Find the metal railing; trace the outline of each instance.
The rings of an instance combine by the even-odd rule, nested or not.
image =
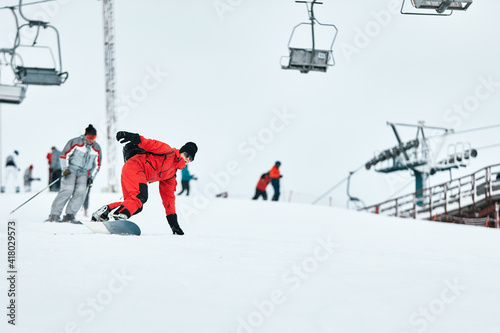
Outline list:
[[[474,218],[486,216],[490,213],[495,212],[495,221],[498,227],[499,222],[498,205],[500,201],[500,179],[496,179],[500,173],[500,163],[483,168],[472,174],[465,176],[409,194],[364,208],[363,210],[373,213],[382,214],[399,217],[426,219],[435,220],[437,216],[456,216],[466,218]]]

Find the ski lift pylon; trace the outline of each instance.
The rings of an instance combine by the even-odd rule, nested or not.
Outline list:
[[[297,3],[305,3],[307,7],[310,22],[304,22],[300,23],[294,27],[288,43],[289,55],[281,57],[281,65],[282,69],[289,69],[298,70],[302,73],[307,73],[310,71],[326,72],[329,66],[334,66],[335,63],[332,51],[335,40],[338,33],[338,30],[334,24],[324,24],[319,22],[314,15],[314,5],[323,3],[316,0],[312,1],[294,1]],[[316,46],[314,24],[331,28],[334,32],[333,39],[330,45],[329,49],[317,49]],[[299,27],[305,25],[311,25],[312,43],[311,47],[301,48],[291,46],[295,31]],[[287,64],[283,65],[283,59],[288,58]]]
[[[454,10],[458,10],[463,11],[467,10],[471,4],[472,4],[473,0],[440,0],[436,1],[422,0],[410,0],[412,6],[420,12],[412,12],[404,11],[405,4],[406,0],[403,0],[401,8],[401,14],[418,15],[443,16],[450,16]],[[427,10],[435,10],[435,13]]]
[[[68,77],[68,73],[62,71],[62,60],[59,34],[58,30],[47,22],[32,20],[25,17],[22,11],[22,0],[19,0],[19,15],[28,22],[20,26],[19,25],[16,17],[17,32],[14,44],[11,65],[18,81],[22,84],[35,85],[60,85],[65,82]],[[53,66],[48,68],[25,66],[21,55],[17,52],[16,52],[21,45],[21,30],[26,27],[30,28],[35,27],[37,28],[37,33],[32,45],[27,47],[36,48],[43,48],[48,49],[52,57],[53,62]],[[53,30],[56,36],[58,61],[56,61],[50,47],[46,46],[36,46],[36,44],[41,28],[45,29],[49,28]],[[17,61],[21,61],[18,65]]]

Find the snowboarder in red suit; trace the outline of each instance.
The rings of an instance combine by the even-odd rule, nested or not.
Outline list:
[[[266,189],[270,181],[271,181],[269,173],[265,173],[263,174],[262,174],[258,182],[256,187],[256,191],[254,197],[251,199],[256,200],[261,196],[263,197],[263,200],[267,200],[267,194]]]
[[[126,161],[122,169],[121,182],[124,201],[111,203],[102,207],[91,216],[93,221],[107,221],[110,211],[116,219],[127,219],[141,211],[148,198],[148,183],[159,182],[159,189],[168,222],[174,234],[184,235],[178,223],[175,205],[176,173],[178,169],[182,169],[193,160],[198,149],[195,143],[191,142],[186,143],[181,149],[171,148],[168,144],[141,136],[138,134],[121,131],[116,134],[116,139],[121,143],[128,142],[124,149],[124,157]]]

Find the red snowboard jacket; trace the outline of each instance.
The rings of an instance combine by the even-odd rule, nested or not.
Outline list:
[[[270,178],[269,173],[265,173],[267,174],[262,175],[257,184],[256,188],[261,191],[266,191],[266,189],[270,181]]]
[[[160,181],[159,189],[163,204],[167,215],[175,214],[175,193],[177,182],[175,177],[178,169],[183,169],[186,165],[180,154],[178,149],[172,148],[167,144],[153,139],[147,139],[141,136],[141,143],[137,146],[149,152],[148,154],[138,154],[129,159],[126,163],[134,163],[133,168],[137,175],[144,173],[146,181],[149,183]],[[130,175],[134,179],[134,175]]]

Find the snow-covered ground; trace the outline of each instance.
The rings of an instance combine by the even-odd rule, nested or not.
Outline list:
[[[93,234],[82,225],[43,223],[55,194],[44,192],[13,214],[8,213],[29,197],[28,193],[1,195],[0,255],[3,273],[7,278],[7,223],[12,218],[16,219],[17,245],[16,327],[7,323],[9,280],[1,278],[0,289],[2,309],[1,332],[57,333],[68,332],[256,332],[288,333],[292,332],[389,333],[437,332],[441,333],[500,332],[498,297],[500,293],[500,233],[495,229],[390,218],[334,208],[295,204],[228,199],[209,199],[199,196],[178,198],[178,211],[185,236],[171,235],[155,185],[150,187],[150,198],[143,212],[134,218],[143,231],[140,237]],[[120,195],[96,192],[91,195],[91,210],[117,199]]]

